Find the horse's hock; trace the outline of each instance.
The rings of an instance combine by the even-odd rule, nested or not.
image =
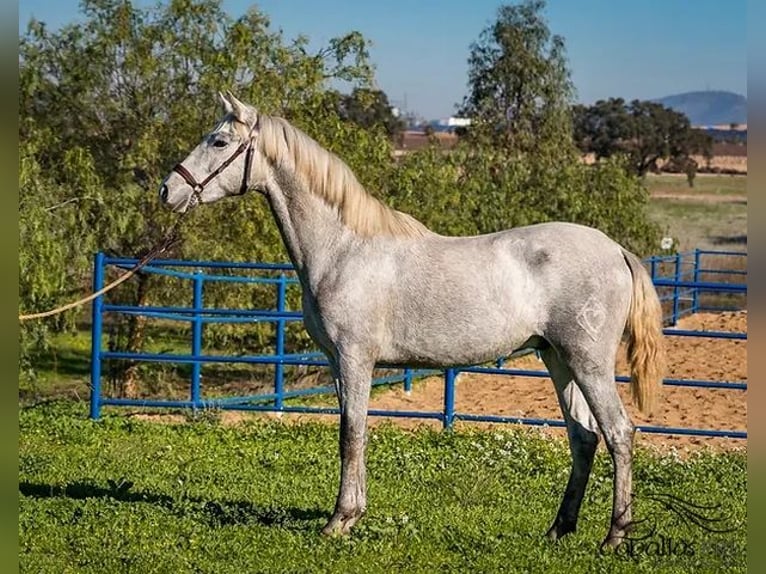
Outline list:
[[[670,386],[664,385],[654,413],[650,418],[641,414],[631,400],[629,385],[619,384],[619,391],[634,424],[692,428],[727,429],[742,429],[747,427],[747,391]],[[539,378],[461,373],[457,383],[456,412],[542,418],[560,419],[560,410],[550,379]],[[737,340],[665,336],[669,364],[666,378],[747,382],[747,341]],[[372,397],[371,409],[437,411],[442,407],[444,390],[443,377],[434,376],[415,384],[410,395],[398,387]],[[747,311],[715,313],[698,313],[679,319],[678,329],[747,333]],[[637,442],[678,446],[680,448],[710,445],[733,448],[745,445],[743,440],[638,433]],[[545,368],[533,354],[506,362],[506,368],[540,370]],[[440,425],[437,421],[394,419],[395,424],[411,427],[425,424]],[[618,375],[629,375],[623,349],[618,358]],[[552,428],[545,431],[564,436],[564,429]],[[371,419],[372,425],[379,419]]]

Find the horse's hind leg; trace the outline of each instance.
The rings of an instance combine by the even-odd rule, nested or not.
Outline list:
[[[322,530],[322,534],[347,534],[366,510],[366,478],[365,455],[367,440],[367,417],[373,362],[360,359],[352,354],[341,354],[337,369],[340,381],[337,385],[340,410],[340,435],[341,481],[333,515]]]
[[[580,508],[591,471],[598,442],[597,424],[585,400],[575,382],[572,372],[560,358],[557,351],[552,347],[547,347],[541,354],[553,381],[564,418],[566,422],[572,461],[572,466],[563,498],[556,517],[547,534],[552,540],[556,540],[569,533],[575,531]]]
[[[631,526],[632,519],[631,506],[632,478],[632,448],[634,428],[625,410],[616,387],[614,376],[614,360],[606,357],[614,357],[610,350],[601,354],[599,362],[589,358],[593,356],[585,353],[575,356],[567,357],[567,362],[574,373],[577,384],[598,424],[614,464],[614,477],[613,506],[610,529],[602,545],[617,546],[623,541]]]

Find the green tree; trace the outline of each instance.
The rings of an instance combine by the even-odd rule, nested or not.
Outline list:
[[[598,159],[620,154],[627,155],[629,169],[641,176],[651,169],[655,169],[659,159],[671,159],[680,164],[687,164],[691,154],[709,154],[712,148],[712,141],[708,135],[692,128],[688,119],[685,115],[655,102],[634,100],[628,104],[620,98],[598,101],[592,106],[574,106],[574,127],[575,141],[582,151],[594,153]]]
[[[573,126],[575,142],[583,152],[595,154],[598,159],[608,157],[616,153],[626,151],[623,147],[630,136],[630,126],[631,118],[628,107],[622,98],[611,98],[607,100],[600,100],[590,107],[580,104],[573,106]]]
[[[526,154],[510,159],[503,150],[462,142],[447,154],[436,147],[425,148],[401,158],[392,174],[388,199],[396,208],[412,214],[436,231],[448,235],[469,235],[492,232],[547,221],[570,221],[598,228],[637,254],[651,254],[657,249],[660,230],[648,217],[647,208],[649,194],[638,178],[626,171],[623,158],[611,158],[591,167],[580,161],[561,161],[555,157]]]
[[[544,0],[527,0],[520,4],[500,6],[496,20],[483,30],[477,42],[471,45],[469,60],[468,94],[464,99],[460,113],[473,121],[467,133],[475,139],[482,139],[501,147],[523,151],[542,148],[571,151],[566,145],[571,138],[570,106],[574,91],[566,61],[564,41],[561,36],[552,34],[543,15],[546,4]]]
[[[375,89],[357,87],[349,94],[339,96],[339,115],[344,118],[366,129],[373,129],[382,128],[391,140],[396,140],[405,128],[405,121],[400,117],[396,116],[385,92]]]
[[[460,201],[467,219],[459,221],[448,216],[449,202],[420,215],[440,230],[459,229],[469,233],[486,232],[543,221],[564,220],[597,227],[634,251],[644,254],[654,251],[659,230],[647,217],[648,194],[636,176],[620,172],[628,164],[621,157],[592,167],[583,165],[573,139],[572,104],[574,92],[567,63],[564,38],[551,32],[543,16],[546,4],[543,0],[527,0],[522,3],[500,6],[496,20],[483,30],[477,42],[472,45],[469,61],[468,92],[460,112],[473,120],[461,144],[449,157],[457,177],[453,184],[458,191],[423,192],[444,201]]]

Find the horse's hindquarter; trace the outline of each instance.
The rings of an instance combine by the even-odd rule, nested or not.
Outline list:
[[[526,260],[541,289],[540,304],[546,315],[540,326],[544,338],[558,348],[569,347],[569,352],[591,352],[610,355],[615,350],[624,330],[632,294],[632,277],[621,246],[601,232],[592,228],[568,223],[552,222],[513,230],[520,244],[525,246]]]

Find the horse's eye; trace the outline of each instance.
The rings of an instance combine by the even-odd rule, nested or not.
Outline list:
[[[227,146],[228,145],[228,141],[222,139],[218,139],[213,142],[213,146],[217,148],[222,148]]]

